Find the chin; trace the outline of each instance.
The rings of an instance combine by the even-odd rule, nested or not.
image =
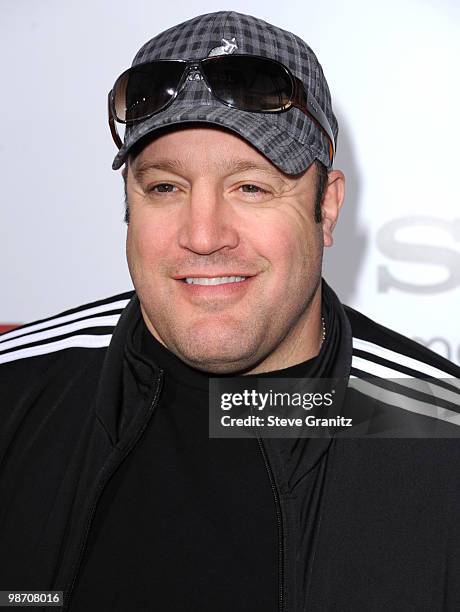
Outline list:
[[[223,375],[239,373],[243,374],[252,368],[254,364],[249,360],[239,357],[241,356],[236,355],[225,358],[221,355],[203,355],[197,356],[193,355],[189,356],[181,356],[184,362],[200,371],[212,374],[221,374]]]
[[[189,365],[199,370],[215,373],[232,373],[249,368],[255,362],[256,344],[253,338],[232,333],[208,329],[206,333],[193,333],[175,343],[178,356]]]

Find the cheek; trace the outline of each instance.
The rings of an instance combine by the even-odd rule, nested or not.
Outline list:
[[[309,223],[305,218],[292,211],[284,211],[285,214],[278,214],[269,220],[260,219],[256,226],[251,229],[248,238],[255,249],[270,261],[271,267],[277,278],[281,278],[283,283],[288,285],[309,273],[316,269],[321,259],[321,227],[313,221]]]
[[[154,275],[158,272],[173,242],[171,229],[172,225],[161,218],[152,218],[146,215],[137,217],[133,214],[128,226],[126,250],[129,268],[132,276],[134,275],[138,282],[142,281],[146,276],[150,277]]]

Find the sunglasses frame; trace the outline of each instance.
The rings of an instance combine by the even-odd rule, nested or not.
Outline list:
[[[222,58],[229,59],[230,55],[223,55],[196,60],[168,59],[155,60],[136,65],[125,71],[118,77],[108,95],[108,117],[110,130],[114,141],[119,150],[123,143],[118,133],[115,122],[131,125],[149,118],[168,108],[174,101],[182,90],[190,76],[195,73],[199,74],[210,94],[221,103],[230,108],[234,108],[238,110],[244,110],[222,99],[215,94],[207,79],[205,69],[206,63],[217,62]],[[184,65],[183,73],[170,99],[160,108],[142,117],[127,121],[119,119],[116,114],[115,105],[115,93],[118,82],[132,70],[145,66],[168,62],[180,63]],[[245,57],[263,60],[275,64],[280,67],[289,78],[291,85],[291,93],[290,100],[283,106],[275,109],[255,111],[251,110],[244,112],[276,113],[285,112],[292,108],[296,108],[312,119],[325,135],[329,142],[329,156],[332,164],[335,153],[335,141],[332,129],[326,116],[311,93],[306,91],[301,80],[292,74],[288,68],[276,60],[262,56],[242,54],[238,54],[233,57]]]

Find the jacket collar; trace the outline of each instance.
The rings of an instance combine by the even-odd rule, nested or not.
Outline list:
[[[113,333],[103,364],[95,401],[96,414],[104,426],[114,446],[125,437],[127,427],[142,417],[145,410],[145,402],[136,401],[134,394],[140,395],[146,400],[150,397],[152,388],[158,380],[160,373],[160,368],[133,352],[131,339],[140,321],[141,314],[139,301],[135,292],[123,311]]]

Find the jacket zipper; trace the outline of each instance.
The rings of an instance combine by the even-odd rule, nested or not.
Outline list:
[[[158,402],[162,386],[163,378],[163,371],[160,369],[157,387],[150,405],[150,415],[143,424],[141,428],[119,457],[118,460],[111,470],[101,476],[100,484],[95,496],[93,503],[90,510],[83,538],[77,558],[74,574],[69,587],[64,593],[64,598],[65,602],[63,608],[63,612],[69,609],[70,601],[82,561],[84,551],[86,547],[88,536],[97,505],[103,491],[110,477],[118,468],[122,462],[135,446],[146,429],[155,408]]]
[[[278,539],[278,578],[279,582],[278,587],[278,608],[279,612],[283,612],[284,606],[284,544],[282,514],[279,493],[275,480],[272,469],[268,460],[267,454],[261,438],[257,435],[257,440],[270,482],[272,490],[275,506],[277,523]]]

